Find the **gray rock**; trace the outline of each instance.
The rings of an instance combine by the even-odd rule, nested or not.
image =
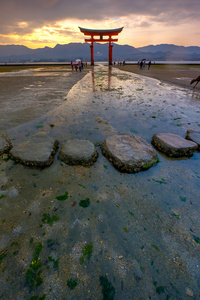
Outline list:
[[[155,148],[164,153],[168,156],[171,157],[191,156],[192,156],[197,149],[198,148],[197,144],[191,141],[189,141],[177,135],[169,133],[158,133],[153,135],[151,143],[155,146]]]
[[[14,146],[10,152],[10,158],[17,162],[21,163],[28,166],[41,167],[46,167],[50,165],[53,161],[53,159],[59,144],[57,140],[53,138],[49,137],[44,134],[40,134],[32,137],[21,144]]]
[[[7,191],[8,196],[12,198],[18,196],[18,192],[19,193],[17,189],[18,188],[13,187],[8,190],[10,191]]]
[[[198,151],[200,151],[200,131],[187,130],[186,137],[184,137],[188,140],[195,142],[198,146]]]
[[[60,159],[66,163],[72,165],[79,165],[88,166],[94,164],[98,157],[98,153],[94,145],[94,144],[87,140],[72,139],[74,140],[69,140],[65,143],[62,145],[60,153]]]
[[[11,148],[12,148],[12,144],[11,143],[5,136],[0,136],[0,155],[2,155],[4,153],[8,153]]]
[[[138,172],[142,170],[146,170],[155,165],[158,160],[157,153],[149,143],[141,137],[136,135],[122,134],[114,135],[107,138],[102,145],[102,153],[113,163],[115,167],[121,171],[128,172]]]

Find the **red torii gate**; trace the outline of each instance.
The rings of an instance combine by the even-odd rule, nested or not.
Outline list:
[[[95,29],[87,29],[79,27],[80,31],[86,35],[86,36],[90,36],[90,38],[85,38],[85,42],[91,42],[90,49],[91,47],[91,65],[94,65],[93,42],[109,42],[109,65],[112,65],[112,51],[113,45],[112,47],[111,42],[116,42],[119,40],[117,39],[112,39],[112,36],[116,36],[122,31],[123,27],[115,29],[107,29],[103,30]],[[104,36],[108,36],[108,38],[103,39]],[[99,36],[99,38],[94,38],[95,36]]]

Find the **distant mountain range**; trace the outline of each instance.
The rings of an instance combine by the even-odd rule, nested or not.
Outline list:
[[[22,45],[0,45],[0,63],[47,62],[66,62],[73,61],[78,58],[84,61],[90,61],[90,45],[87,43],[70,43],[62,45],[58,44],[53,48],[47,47],[35,49],[31,49]],[[144,59],[155,61],[200,61],[200,47],[196,46],[185,47],[183,46],[177,46],[172,44],[150,45],[143,47],[136,48],[128,45],[123,45],[113,44],[113,61],[125,60],[126,61],[136,61]],[[94,43],[94,61],[108,61],[108,44]]]

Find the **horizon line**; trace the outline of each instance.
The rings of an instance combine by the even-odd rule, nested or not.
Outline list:
[[[46,46],[34,48],[32,48],[28,46],[21,44],[0,44],[0,46],[22,46],[33,50],[37,49],[50,48],[52,49],[59,45],[62,46],[72,44],[86,44],[90,45],[90,43],[86,42],[71,42],[69,43],[61,44],[59,43],[54,46],[50,47],[51,46]],[[166,43],[156,44],[149,44],[145,46],[142,46],[136,47],[129,44],[126,44],[112,43],[121,46],[129,46],[135,48],[135,49],[142,48],[150,46],[154,46],[169,45],[174,46],[187,48],[190,47],[196,47],[200,48],[200,46],[196,45],[192,45],[188,46],[173,44]],[[102,43],[95,42],[95,44],[99,44],[102,45]],[[105,44],[108,44],[108,42],[105,42]]]

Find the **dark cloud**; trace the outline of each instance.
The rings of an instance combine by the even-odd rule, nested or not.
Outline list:
[[[152,25],[150,23],[146,22],[140,22],[138,25],[138,27],[145,28],[149,27]]]
[[[198,20],[200,8],[200,0],[148,0],[86,0],[88,1],[80,0],[16,0],[0,0],[0,22],[1,34],[5,34],[14,33],[18,34],[31,33],[34,28],[38,28],[49,23],[51,26],[54,22],[71,18],[94,20],[103,20],[110,17],[118,17],[134,15],[147,15],[151,17],[154,22],[164,22],[168,24],[175,24]],[[17,26],[18,22],[27,22],[27,26],[23,28]],[[148,23],[141,23],[141,26],[148,26]],[[81,25],[81,22],[76,26]]]
[[[44,32],[46,32],[50,34],[55,34],[59,35],[66,36],[66,37],[70,35],[71,36],[73,36],[75,38],[80,38],[80,35],[82,38],[82,34],[76,32],[70,28],[68,27],[57,26],[53,28],[50,26],[49,25],[49,29],[47,25],[47,28],[46,26]]]
[[[4,24],[1,26],[1,30],[0,34],[9,35],[7,34],[18,35],[22,35],[29,34],[34,31],[34,30],[37,26],[36,23],[32,22],[30,22],[26,25],[20,24],[18,22],[12,23],[8,25]]]

